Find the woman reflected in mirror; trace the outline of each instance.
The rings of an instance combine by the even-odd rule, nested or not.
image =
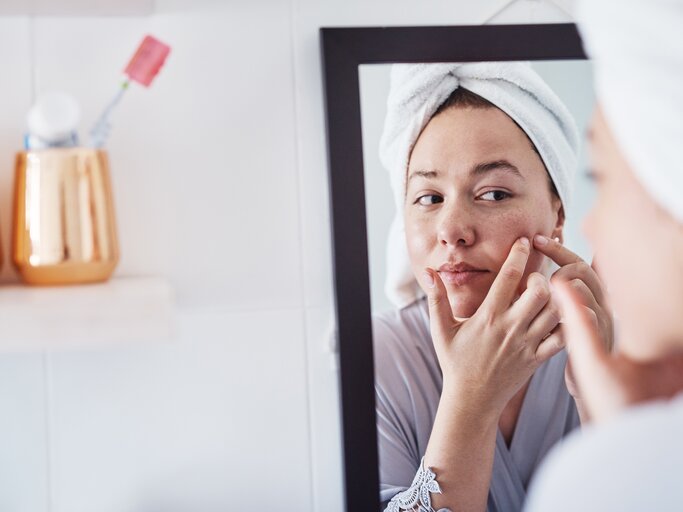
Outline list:
[[[612,319],[600,279],[594,269],[561,243],[573,167],[576,163],[576,136],[570,114],[537,75],[522,63],[395,66],[381,151],[392,176],[399,209],[389,243],[389,289],[400,309],[374,318],[381,507],[391,510],[512,511],[522,509],[528,484],[540,460],[554,444],[589,417],[567,361],[558,305],[551,300],[550,283],[554,278],[567,282],[582,299],[604,349],[610,351],[613,341]]]

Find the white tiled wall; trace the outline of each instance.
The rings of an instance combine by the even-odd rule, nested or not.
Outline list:
[[[24,115],[35,92],[59,88],[77,95],[85,112],[82,134],[116,87],[120,70],[144,33],[150,32],[173,45],[172,55],[151,89],[131,88],[115,117],[109,146],[123,255],[119,275],[164,274],[172,281],[178,300],[175,340],[168,343],[72,352],[0,356],[0,510],[9,512],[228,511],[243,509],[335,512],[343,510],[337,374],[329,339],[334,321],[323,107],[318,32],[320,26],[447,24],[478,24],[495,15],[500,22],[565,21],[571,2],[520,1],[505,10],[505,0],[357,0],[223,1],[157,0],[154,16],[125,18],[0,17],[0,163],[0,233],[7,258],[13,154],[20,146]],[[4,265],[3,280],[13,280],[11,269]]]

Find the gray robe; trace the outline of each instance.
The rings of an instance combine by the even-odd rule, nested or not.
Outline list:
[[[410,486],[427,446],[439,402],[442,385],[442,375],[430,336],[427,302],[423,299],[403,309],[375,315],[373,322],[377,424],[380,465],[380,498],[383,510],[394,495]],[[532,378],[521,409],[509,449],[498,430],[487,512],[506,512],[521,511],[530,478],[543,457],[554,444],[579,424],[579,417],[573,400],[566,388],[563,376],[567,354],[563,351],[539,367]]]

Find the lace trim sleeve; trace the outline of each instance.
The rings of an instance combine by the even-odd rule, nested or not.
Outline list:
[[[431,469],[424,466],[424,458],[423,456],[418,470],[410,487],[394,496],[387,505],[385,512],[399,512],[403,511],[420,512],[436,512],[431,505],[431,493],[442,494],[441,488],[436,480],[436,475]],[[439,512],[451,512],[447,509],[440,509]]]

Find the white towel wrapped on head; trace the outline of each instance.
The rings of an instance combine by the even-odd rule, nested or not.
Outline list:
[[[683,169],[680,146],[683,141],[683,0],[647,0],[622,2],[615,0],[590,0],[579,3],[579,27],[589,55],[595,62],[595,76],[597,97],[610,129],[634,172],[643,186],[675,218],[683,224]]]
[[[380,143],[380,159],[389,172],[397,210],[390,231],[387,246],[387,277],[385,290],[390,300],[399,307],[408,305],[423,295],[412,273],[406,245],[403,214],[407,170],[410,154],[420,134],[437,110],[456,88],[462,87],[490,101],[516,122],[525,132],[537,149],[566,209],[569,205],[573,180],[577,165],[578,133],[573,117],[558,97],[527,62],[479,62],[469,63],[392,65],[390,91],[387,102],[387,114]]]

